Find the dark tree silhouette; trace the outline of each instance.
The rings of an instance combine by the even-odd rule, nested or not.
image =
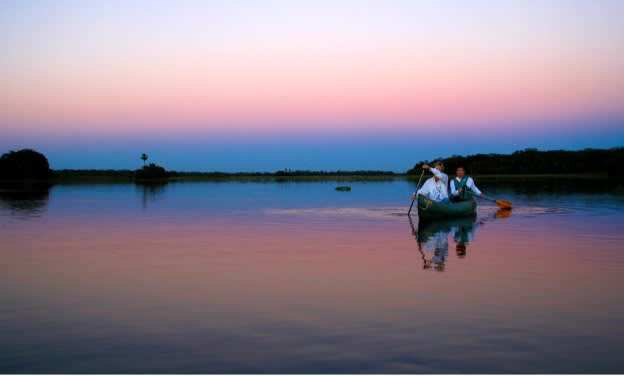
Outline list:
[[[471,174],[554,174],[565,173],[569,174],[582,173],[606,173],[611,177],[624,177],[624,147],[606,149],[587,149],[576,151],[555,150],[547,151],[540,151],[534,148],[529,148],[509,154],[478,154],[466,156],[455,155],[447,158],[439,158],[444,162],[447,172],[453,174],[456,167],[461,165],[467,168]],[[426,161],[421,161],[406,173],[411,174],[420,174],[421,166]]]
[[[0,156],[0,179],[7,180],[23,180],[48,179],[53,176],[52,171],[50,170],[47,158],[42,154],[31,149],[24,149],[17,151],[11,151]]]
[[[140,158],[143,162],[144,166],[145,167],[147,159],[148,159],[148,157],[146,153],[142,153]]]
[[[164,168],[153,163],[149,164],[141,169],[137,170],[135,174],[135,180],[146,180],[163,179],[167,179],[167,173]]]

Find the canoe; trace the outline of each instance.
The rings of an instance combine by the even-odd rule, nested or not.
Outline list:
[[[465,201],[446,203],[442,203],[430,200],[422,196],[418,196],[418,213],[420,221],[427,220],[449,218],[454,218],[472,216],[476,215],[476,209],[477,205],[475,199],[471,198]]]

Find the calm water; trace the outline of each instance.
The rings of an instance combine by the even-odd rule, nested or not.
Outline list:
[[[498,212],[492,203],[481,202],[476,220],[436,223],[425,227],[405,216],[413,183],[398,181],[381,183],[352,183],[352,192],[335,192],[336,183],[182,183],[146,188],[133,185],[60,185],[38,194],[0,193],[0,372],[293,372],[297,373],[346,372],[624,372],[624,251],[624,199],[597,188],[540,183],[517,187],[481,184],[488,192],[514,201],[512,214]]]

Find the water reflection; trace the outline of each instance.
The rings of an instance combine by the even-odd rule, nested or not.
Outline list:
[[[512,209],[498,209],[494,216],[495,219],[503,219],[511,217],[512,211]]]
[[[22,219],[27,219],[41,216],[46,210],[48,203],[51,184],[47,183],[17,183],[11,184],[5,183],[0,186],[0,207],[10,212],[12,216]]]
[[[474,235],[481,223],[474,217],[466,217],[464,218],[419,222],[417,230],[411,218],[409,220],[412,232],[416,239],[423,263],[423,269],[428,270],[444,271],[448,260],[449,248],[449,234],[452,237],[455,247],[456,256],[461,259],[466,257],[467,253],[467,245],[473,241]]]
[[[456,223],[409,224],[415,238],[406,238],[405,209],[390,200],[407,185],[401,181],[355,186],[351,195],[336,195],[332,184],[176,183],[167,186],[103,185],[55,185],[41,220],[13,221],[6,199],[0,202],[0,368],[7,373],[303,373],[506,373],[573,373],[581,370],[598,373],[622,372],[624,302],[620,296],[624,266],[621,201],[614,197],[563,196],[556,206],[507,196],[517,205],[511,218],[491,204],[480,205],[476,222],[460,226]],[[448,270],[444,273],[414,272],[414,264],[433,270]],[[437,232],[440,254],[427,248]],[[149,215],[141,214],[141,199],[149,208]],[[580,201],[593,204],[578,207]]]
[[[147,210],[148,203],[157,201],[163,197],[163,194],[167,185],[167,182],[144,182],[138,183],[137,181],[136,186],[137,190],[141,193],[142,201],[142,208]]]
[[[419,221],[417,230],[414,224],[412,218],[408,217],[413,236],[416,238],[423,263],[423,269],[428,270],[444,271],[448,260],[449,248],[449,234],[453,240],[456,258],[462,259],[467,256],[467,246],[472,243],[476,232],[483,224],[489,221],[509,218],[512,214],[512,210],[508,209],[498,209],[493,216],[479,219],[475,216],[451,219],[446,219],[422,222]]]

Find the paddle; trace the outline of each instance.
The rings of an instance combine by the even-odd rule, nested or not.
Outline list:
[[[410,215],[415,199],[416,201],[417,195],[415,195],[411,202],[410,206],[408,210],[408,216]],[[420,184],[424,174],[424,169],[423,169],[420,176],[419,181],[418,180],[416,191],[418,191]]]
[[[502,209],[512,209],[512,202],[508,200],[500,199],[496,199],[485,197],[483,198],[489,201],[495,202],[498,207]]]
[[[511,210],[512,208],[512,202],[508,200],[500,199],[495,199],[487,197],[486,196],[482,197],[478,195],[469,188],[465,188],[469,191],[475,196],[489,201],[495,202],[498,207],[502,209]]]

